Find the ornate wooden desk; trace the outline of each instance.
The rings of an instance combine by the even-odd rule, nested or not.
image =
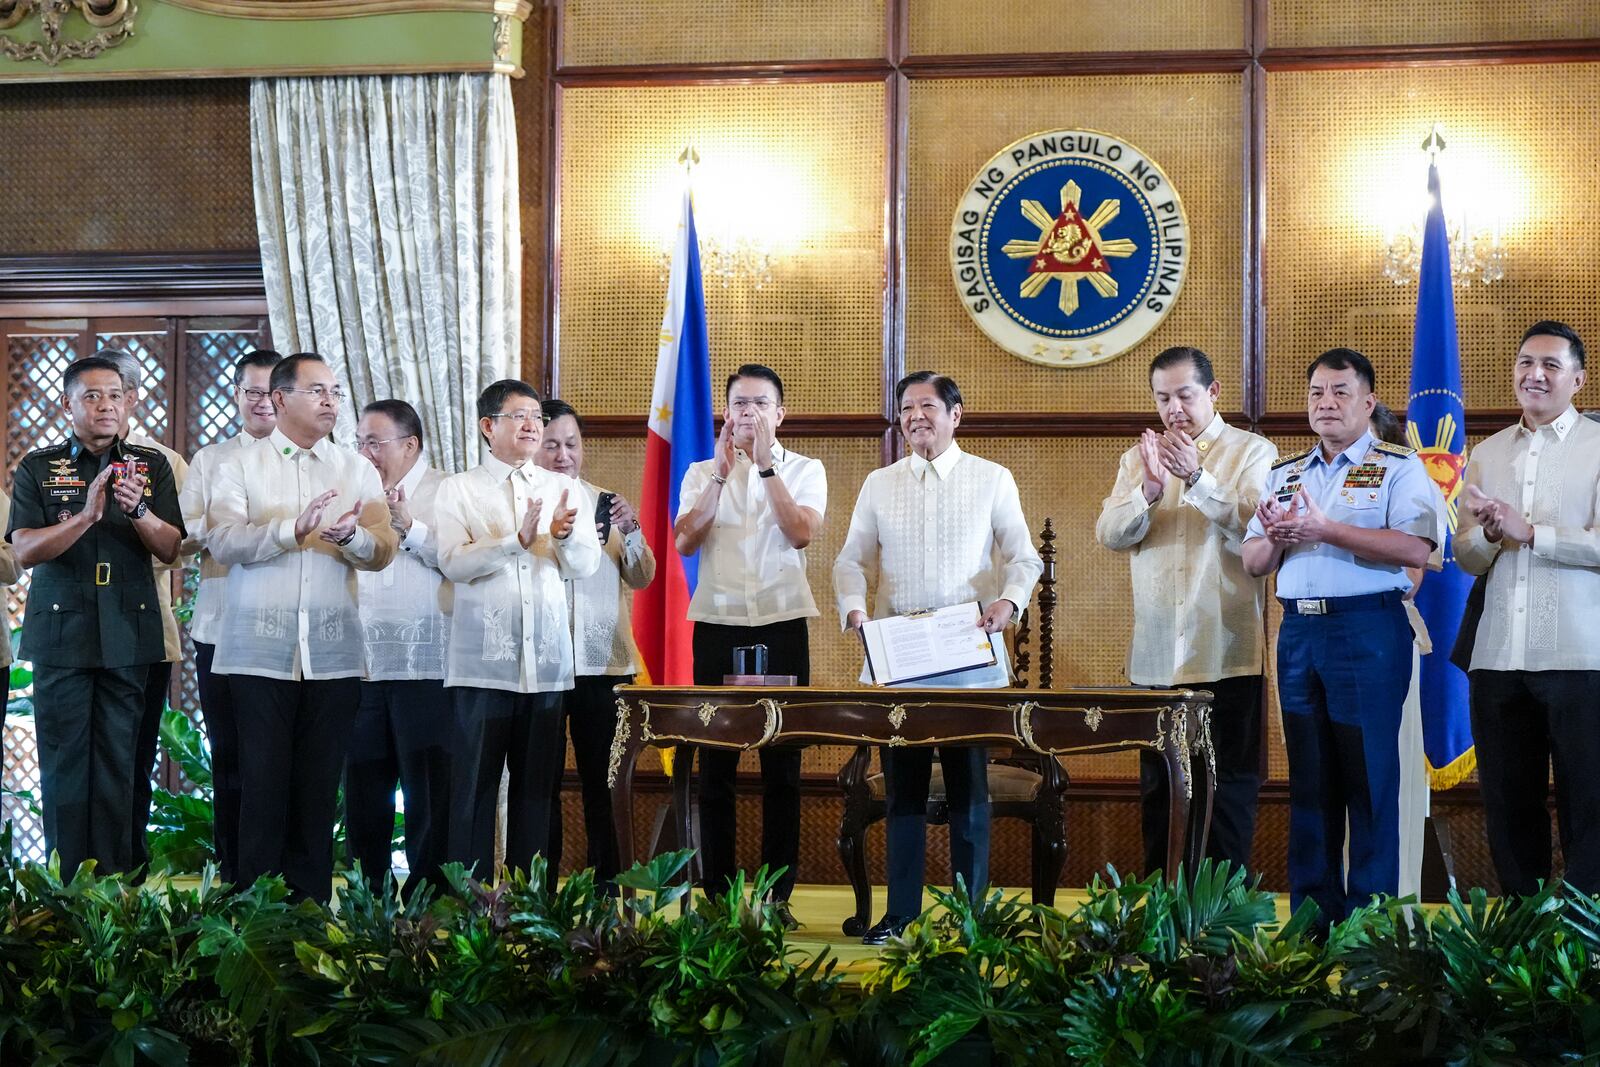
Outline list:
[[[1203,855],[1209,827],[1215,762],[1209,730],[1210,692],[1129,688],[1047,689],[834,689],[799,687],[669,687],[617,686],[618,722],[608,765],[620,862],[624,870],[635,862],[632,774],[641,749],[681,744],[743,750],[775,745],[839,744],[901,746],[974,745],[1024,749],[1047,756],[1078,755],[1147,748],[1162,755],[1171,788],[1167,870]],[[673,774],[674,817],[680,841],[690,841],[689,773]],[[1200,781],[1193,781],[1189,772],[1192,751],[1202,752]],[[1189,812],[1197,790],[1201,807],[1191,836]]]

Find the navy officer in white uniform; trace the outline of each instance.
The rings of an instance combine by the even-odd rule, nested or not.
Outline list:
[[[1440,499],[1423,465],[1412,449],[1379,441],[1370,433],[1369,420],[1376,401],[1374,369],[1362,353],[1336,347],[1316,358],[1308,369],[1308,418],[1319,443],[1274,465],[1262,501],[1246,532],[1242,553],[1246,570],[1256,576],[1277,572],[1277,594],[1286,612],[1278,639],[1278,682],[1289,768],[1291,803],[1288,866],[1292,905],[1310,897],[1321,908],[1323,932],[1377,893],[1396,894],[1399,875],[1399,728],[1410,679],[1412,634],[1402,604],[1411,583],[1406,569],[1423,567],[1436,544]],[[1348,871],[1344,857],[1347,818],[1349,831]]]

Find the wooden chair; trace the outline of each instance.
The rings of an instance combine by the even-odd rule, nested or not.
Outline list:
[[[994,756],[988,765],[992,818],[1016,818],[1029,823],[1032,839],[1032,900],[1039,904],[1052,905],[1066,855],[1064,796],[1069,778],[1058,759],[1023,750],[1012,750]],[[838,773],[837,781],[846,798],[837,843],[840,858],[854,891],[856,912],[842,924],[845,935],[860,936],[871,923],[871,886],[867,875],[866,836],[868,827],[886,816],[886,797],[883,773],[871,773],[869,747],[860,745]],[[1055,534],[1052,521],[1046,518],[1041,535],[1040,555],[1044,565],[1035,612],[1025,611],[1017,629],[1013,659],[1017,686],[1028,688],[1032,657],[1028,649],[1037,618],[1039,688],[1050,688],[1053,682],[1053,621],[1057,599]],[[927,817],[929,824],[948,824],[949,814],[941,766],[935,761],[930,781]]]

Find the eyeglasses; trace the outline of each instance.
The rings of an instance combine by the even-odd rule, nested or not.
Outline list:
[[[543,423],[543,414],[540,409],[524,410],[496,413],[487,416],[490,420],[507,419],[517,423]]]
[[[336,386],[331,388],[318,385],[307,388],[287,387],[281,387],[277,390],[286,393],[305,393],[311,396],[314,400],[320,401],[329,397],[336,402],[342,401],[346,395],[342,388]]]
[[[729,400],[729,407],[742,412],[751,410],[764,411],[775,406],[769,398],[745,398],[741,397]]]
[[[242,392],[249,404],[256,404],[266,399],[270,396],[271,391],[263,389],[245,388]]]
[[[386,444],[404,440],[415,435],[400,435],[393,438],[383,439],[369,438],[357,438],[355,442],[356,451],[363,452],[372,450]]]

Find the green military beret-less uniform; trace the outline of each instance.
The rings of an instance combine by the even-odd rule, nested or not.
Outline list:
[[[106,484],[107,501],[101,519],[56,558],[33,566],[22,637],[21,656],[37,664],[76,668],[113,668],[160,662],[164,656],[162,621],[149,552]],[[173,473],[165,457],[155,450],[118,441],[99,455],[91,453],[72,435],[64,443],[32,452],[23,458],[14,475],[13,506],[6,538],[19,529],[43,529],[67,521],[88,504],[88,489],[107,463],[125,463],[146,476],[145,503],[151,512],[180,531],[184,531]]]

